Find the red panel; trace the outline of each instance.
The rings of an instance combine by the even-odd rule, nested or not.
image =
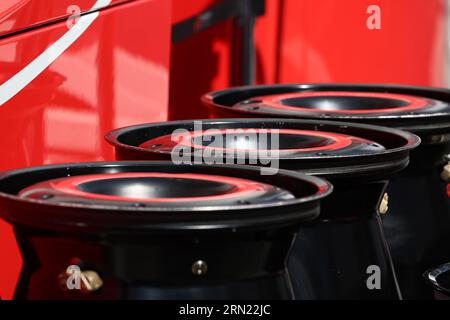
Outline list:
[[[0,298],[4,300],[7,299],[11,299],[15,287],[23,264],[22,258],[11,226],[2,220],[0,220],[0,242],[1,246],[0,255],[1,266],[0,281]]]
[[[446,19],[445,2],[440,0],[376,0],[357,0],[346,3],[341,0],[284,0],[281,29],[281,65],[279,76],[281,82],[376,82],[440,86],[445,85],[445,23]],[[381,29],[370,30],[366,25],[366,21],[370,14],[366,13],[367,7],[374,4],[381,8]]]
[[[229,19],[178,43],[172,44],[171,55],[170,86],[170,109],[169,116],[171,120],[182,119],[208,118],[211,112],[200,103],[200,97],[207,92],[225,88],[231,85],[234,72],[238,71],[232,69],[233,55],[236,50],[233,46],[235,41],[235,30],[233,21]],[[182,0],[173,0],[172,11],[172,20],[174,24],[198,14],[219,0],[190,1]]]
[[[70,34],[65,21],[12,36],[0,39],[0,119],[0,155],[0,170],[52,163],[104,160],[114,159],[112,148],[103,140],[103,135],[111,129],[143,122],[167,120],[168,72],[170,40],[170,2],[165,0],[141,0],[102,10],[99,16],[95,18],[98,13],[84,15],[93,21],[70,46],[59,56],[50,55],[47,59],[39,60],[42,55]],[[52,62],[21,90],[6,101],[2,101],[22,83],[34,69],[28,69],[38,60],[38,69],[48,58]],[[4,298],[10,298],[13,289],[10,285],[17,280],[3,272],[4,263],[0,265],[0,295]],[[1,227],[2,253],[7,252],[11,237],[10,229]],[[11,261],[6,268],[20,268],[20,263]]]
[[[279,58],[280,26],[283,20],[281,13],[281,0],[265,0],[266,10],[264,15],[257,18],[255,28],[255,42],[257,54],[257,69],[256,82],[259,84],[272,84],[277,82],[277,72],[279,64]]]
[[[197,0],[193,1],[179,0],[172,0],[172,23],[174,24],[178,23],[195,15],[205,10],[213,4],[218,2],[222,0]]]
[[[73,14],[89,11],[98,0],[1,0],[0,5],[0,35],[18,31],[52,21],[59,19],[63,19]],[[111,5],[132,0],[112,0],[110,1],[103,1]],[[78,11],[74,11],[75,8],[80,10]]]

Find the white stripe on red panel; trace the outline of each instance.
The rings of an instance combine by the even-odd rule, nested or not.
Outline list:
[[[29,64],[24,68],[8,80],[0,85],[0,106],[12,98],[23,89],[49,66],[54,61],[78,39],[99,16],[99,11],[83,15],[82,15],[73,27],[68,30],[65,34],[50,46]],[[111,0],[98,0],[89,11],[95,11],[107,6],[111,3]]]

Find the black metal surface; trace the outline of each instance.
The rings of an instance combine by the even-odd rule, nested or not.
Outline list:
[[[423,273],[423,277],[425,282],[434,289],[435,293],[434,297],[438,300],[450,300],[450,263],[446,263],[429,269]]]
[[[343,84],[288,84],[286,85],[274,85],[246,86],[233,88],[212,92],[202,97],[203,102],[209,107],[220,117],[277,117],[307,119],[321,119],[356,122],[380,125],[404,129],[419,134],[437,134],[448,133],[450,126],[450,90],[446,89],[392,85]],[[319,92],[322,91],[363,92],[401,94],[414,96],[428,99],[430,107],[409,112],[384,112],[365,114],[344,113],[322,112],[284,112],[278,109],[273,110],[262,108],[237,109],[233,107],[241,102],[263,96],[304,92]],[[353,110],[355,109],[342,101],[335,106],[340,110]],[[373,99],[367,99],[360,108],[365,109],[369,105]],[[251,106],[258,107],[258,100]],[[388,106],[392,106],[390,101]]]
[[[59,203],[113,205],[120,207],[161,207],[161,200],[165,208],[181,207],[216,206],[229,206],[247,204],[259,205],[264,204],[270,204],[296,198],[293,194],[284,189],[263,183],[255,184],[254,180],[236,179],[230,182],[226,177],[222,180],[216,176],[212,177],[205,175],[200,175],[188,177],[184,175],[171,175],[163,177],[159,176],[133,177],[118,177],[112,178],[107,175],[99,176],[74,186],[73,190],[61,190],[58,185],[65,182],[73,181],[71,177],[58,179],[51,179],[47,181],[35,184],[22,190],[19,194],[20,197],[29,199],[42,200],[53,203]],[[236,185],[235,183],[245,184],[254,187],[250,189],[242,190],[243,186]],[[77,176],[82,179],[88,179],[92,177],[88,175]],[[76,191],[75,195],[72,191]]]
[[[383,146],[385,150],[358,155],[354,153],[336,154],[331,150],[318,154],[297,154],[278,159],[282,168],[320,175],[332,181],[335,186],[333,194],[322,202],[320,220],[301,231],[293,249],[289,266],[294,283],[294,294],[300,299],[326,298],[339,299],[382,299],[401,298],[387,244],[380,226],[377,210],[389,178],[407,166],[409,151],[418,145],[418,140],[415,136],[395,130],[364,125],[356,125],[323,121],[268,119],[219,119],[202,121],[203,129],[246,128],[275,128],[306,129],[347,134],[375,142]],[[115,146],[117,156],[121,159],[153,159],[161,157],[170,157],[170,153],[164,153],[139,147],[142,143],[156,137],[166,135],[179,128],[194,130],[194,121],[150,124],[120,129],[108,135],[107,140]],[[371,265],[376,265],[380,267],[382,286],[380,290],[370,290],[365,283],[369,276],[363,272]]]
[[[206,134],[199,138],[194,138],[192,142],[204,146],[208,146],[210,142],[215,140],[216,138],[220,138],[224,143],[224,148],[231,149],[235,149],[237,148],[255,150],[262,148],[258,143],[262,140],[248,141],[248,135],[244,133],[238,133],[235,135],[236,139],[231,140],[227,140],[225,134]],[[303,135],[286,134],[280,133],[279,136],[279,149],[282,150],[286,149],[309,148],[320,147],[325,146],[331,143],[330,139],[326,139],[322,137],[307,136]],[[272,140],[270,132],[268,135],[268,145],[263,147],[268,149],[273,148],[270,144]],[[212,138],[208,142],[204,137]],[[258,133],[255,137],[259,137]],[[256,144],[252,145],[254,141]]]
[[[250,85],[255,83],[256,71],[256,53],[254,31],[256,21],[256,17],[264,12],[265,0],[239,0],[242,10],[241,8],[242,13],[238,22],[241,27],[241,78],[241,85]]]
[[[421,275],[425,270],[450,260],[450,198],[447,194],[447,182],[443,181],[440,176],[445,163],[442,155],[450,153],[450,143],[444,144],[424,144],[412,152],[410,164],[403,174],[392,179],[387,191],[390,195],[390,212],[382,218],[398,275],[399,281],[406,299],[429,299],[433,297],[433,291],[422,282]]]
[[[292,300],[294,297],[288,272],[284,271],[279,274],[272,277],[262,277],[249,282],[237,283],[233,283],[226,286],[213,285],[205,287],[176,287],[165,290],[160,290],[160,288],[152,288],[145,286],[135,286],[131,285],[126,287],[122,292],[123,299],[138,299],[179,300],[177,299],[188,300],[194,298],[201,300],[221,300],[226,299],[231,296],[237,300],[245,300],[250,296],[257,300]]]
[[[101,205],[93,203],[55,203],[44,199],[38,200],[17,197],[18,192],[31,184],[57,178],[89,174],[113,174],[119,172],[175,172],[212,174],[228,176],[246,176],[260,182],[267,182],[267,177],[259,175],[259,168],[244,166],[212,166],[198,165],[176,166],[166,162],[121,162],[117,163],[94,163],[32,168],[4,173],[0,177],[0,195],[1,217],[13,224],[26,268],[23,269],[15,295],[16,299],[85,299],[148,298],[169,297],[180,288],[179,295],[188,299],[215,298],[279,299],[292,297],[286,269],[286,262],[290,248],[300,225],[319,216],[319,201],[331,191],[330,186],[322,180],[284,171],[271,178],[273,185],[281,184],[294,195],[295,199],[260,206],[252,204],[231,205],[219,207],[191,207],[187,208],[143,207],[122,207],[112,204]],[[75,258],[81,258],[83,270],[95,270],[103,279],[104,285],[99,291],[84,295],[78,291],[63,290],[58,279]],[[192,273],[193,263],[200,260],[208,264],[207,272],[201,275]]]
[[[408,130],[420,136],[423,144],[412,152],[409,167],[400,175],[392,180],[387,190],[390,200],[389,213],[383,217],[383,222],[404,298],[409,299],[428,299],[433,297],[433,291],[422,282],[421,275],[427,269],[450,260],[450,252],[448,245],[450,238],[450,198],[446,190],[448,184],[440,176],[447,161],[443,158],[450,153],[450,89],[388,85],[334,84],[294,84],[288,85],[242,87],[210,93],[202,100],[221,116],[232,116],[243,115],[257,117],[264,116],[310,118],[347,121],[382,125],[393,128]],[[364,92],[403,94],[428,99],[428,108],[406,112],[381,112],[362,116],[349,113],[318,112],[314,113],[289,112],[285,113],[278,111],[264,113],[264,109],[250,110],[233,110],[236,103],[257,97],[268,95],[302,92],[321,92],[319,91]],[[341,110],[353,109],[352,104],[343,101],[336,107]],[[368,105],[366,100],[363,107]],[[390,101],[388,107],[393,106]]]
[[[232,190],[233,186],[228,184],[213,181],[190,179],[151,178],[125,178],[121,179],[115,179],[111,180],[105,179],[98,181],[90,182],[79,185],[80,190],[90,193],[127,197],[134,197],[136,194],[127,190],[130,185],[137,184],[142,188],[143,198],[161,197],[168,198],[179,198],[187,196],[201,196],[205,197],[228,192]]]
[[[297,230],[289,227],[257,232],[225,232],[186,234],[158,234],[131,233],[79,234],[46,232],[17,227],[16,232],[26,267],[22,272],[14,299],[158,299],[179,298],[191,300],[204,299],[290,299],[294,297],[285,262]],[[72,262],[74,257],[82,259],[82,270],[95,270],[102,278],[105,284],[99,291],[86,294],[75,290],[69,291],[58,280],[59,276]],[[203,275],[192,274],[192,264],[199,259],[206,262],[209,270]]]
[[[330,221],[301,230],[299,234],[295,245],[296,249],[291,256],[289,263],[289,268],[294,289],[297,299],[336,299],[343,300],[351,298],[361,300],[391,299],[396,300],[400,298],[400,294],[395,282],[395,275],[391,261],[387,258],[385,245],[379,231],[377,217],[373,216],[364,219],[351,220],[339,223]],[[369,266],[376,266],[380,268],[380,287],[369,289],[367,282],[371,283],[370,277],[373,273]]]
[[[214,149],[223,153],[235,153],[236,150],[243,150],[248,151],[249,156],[256,151],[261,150],[279,150],[279,158],[287,158],[313,156],[327,152],[327,150],[332,150],[333,156],[342,155],[365,155],[385,151],[385,148],[379,143],[358,137],[336,133],[332,136],[322,135],[324,136],[317,135],[318,131],[309,129],[307,130],[297,130],[286,132],[280,130],[273,132],[266,129],[255,129],[249,132],[208,133],[208,131],[199,132],[200,136],[191,137],[186,138],[186,143],[193,148],[187,151],[194,153],[205,147],[210,147],[210,143],[218,143],[224,146],[220,148],[216,147]],[[171,154],[177,142],[172,140],[172,135],[165,135],[145,142],[138,147],[150,150],[154,152],[166,154]],[[334,145],[343,139],[350,140],[348,145],[335,148]]]
[[[411,149],[417,147],[419,140],[416,136],[402,131],[367,125],[325,121],[309,120],[274,119],[216,119],[214,120],[200,120],[203,130],[214,129],[244,129],[248,128],[255,129],[261,128],[268,129],[287,129],[308,130],[353,136],[377,143],[385,148],[385,150],[372,150],[363,154],[358,154],[352,149],[339,153],[332,150],[314,153],[305,152],[293,154],[279,154],[280,167],[284,169],[299,170],[307,173],[350,178],[350,177],[373,176],[378,178],[400,171],[408,165],[408,154]],[[139,125],[115,130],[106,135],[106,140],[116,147],[116,154],[118,158],[123,160],[136,159],[168,159],[171,155],[169,151],[156,149],[139,147],[144,143],[155,138],[171,134],[174,130],[183,129],[190,131],[195,130],[197,121],[189,120]],[[236,153],[226,153],[225,157],[236,158]]]
[[[318,188],[328,189],[326,182],[311,177],[295,175],[285,170],[274,176],[265,176],[260,174],[260,169],[256,167],[219,165],[210,166],[200,165],[183,165],[175,166],[168,162],[160,162],[144,163],[140,162],[110,163],[99,162],[30,168],[6,172],[0,175],[0,206],[10,209],[0,213],[1,217],[11,222],[41,227],[71,229],[106,230],[110,228],[161,230],[173,229],[182,230],[195,230],[199,227],[210,230],[226,228],[271,226],[274,221],[288,224],[298,220],[308,220],[314,218],[316,214],[313,210],[309,210],[310,202],[317,200],[324,195]],[[54,203],[49,199],[29,199],[16,196],[20,191],[31,185],[44,181],[64,177],[68,175],[73,176],[88,174],[104,174],[122,172],[156,172],[196,173],[238,177],[244,176],[248,179],[273,185],[290,191],[297,197],[269,204],[236,203],[217,206],[207,206],[201,203],[196,206],[178,207],[167,207],[164,203],[159,206],[148,206],[142,205],[118,206],[116,202],[111,204],[83,203]],[[291,181],[299,179],[305,182],[295,184]],[[300,214],[297,209],[304,206],[305,210]],[[64,209],[64,215],[60,214],[61,207]],[[270,208],[279,208],[276,213]],[[191,214],[197,211],[203,214]],[[286,208],[286,215],[281,213]]]
[[[407,104],[400,100],[384,98],[374,98],[352,97],[330,96],[326,97],[327,106],[323,105],[324,97],[318,97],[290,98],[281,100],[280,104],[288,106],[300,107],[325,111],[332,110],[359,110],[362,106],[366,109],[370,110],[406,106]]]
[[[380,218],[377,213],[380,200],[386,188],[388,180],[357,181],[349,181],[345,179],[331,179],[335,185],[334,193],[322,202],[321,221],[313,223],[302,229],[297,237],[290,259],[288,267],[290,272],[294,290],[297,299],[337,299],[341,300],[356,299],[401,299],[402,295],[398,285],[397,278],[388,247],[381,226]],[[367,269],[374,266],[379,268],[380,288],[370,288],[367,283],[371,275]]]

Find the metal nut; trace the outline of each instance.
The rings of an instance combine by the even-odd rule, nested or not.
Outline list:
[[[199,276],[203,275],[207,272],[208,268],[207,263],[201,260],[198,260],[192,264],[191,270],[193,274]]]
[[[92,270],[80,271],[78,266],[72,264],[67,270],[58,275],[58,281],[63,291],[68,291],[72,290],[87,294],[99,290],[103,285],[103,281],[97,272]],[[71,272],[67,271],[72,267],[71,271],[75,270],[75,272]]]
[[[90,270],[86,270],[88,271],[83,271],[81,274],[81,278],[82,282],[81,291],[87,293],[96,291],[100,289],[103,285],[103,281],[100,277],[97,272]]]
[[[379,207],[379,213],[382,214],[386,214],[388,212],[389,208],[389,197],[388,193],[386,193],[384,194]]]

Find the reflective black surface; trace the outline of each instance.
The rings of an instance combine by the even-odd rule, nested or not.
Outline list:
[[[364,299],[399,299],[401,296],[397,287],[391,261],[387,255],[386,248],[377,217],[368,217],[350,221],[332,222],[317,224],[301,230],[298,236],[289,262],[289,266],[296,299],[344,299],[353,299],[357,300]]]
[[[315,109],[326,111],[341,110],[359,110],[363,109],[365,110],[382,109],[400,107],[408,105],[408,103],[401,100],[384,98],[366,97],[336,96],[327,95],[323,97],[303,97],[283,99],[279,101],[282,105],[306,108]]]
[[[402,298],[392,260],[382,227],[382,223],[377,211],[388,181],[373,177],[364,180],[344,178],[337,175],[330,175],[326,178],[333,182],[335,187],[333,194],[327,200],[322,202],[321,214],[318,221],[312,223],[300,231],[294,245],[289,263],[289,270],[292,276],[294,292],[297,299],[393,299],[397,300]],[[376,277],[381,283],[379,288],[371,289],[367,284],[369,277],[373,274],[366,272],[371,268],[378,268]]]
[[[340,84],[292,84],[290,85],[260,86],[233,88],[208,94],[202,99],[218,117],[231,116],[239,116],[258,117],[262,116],[296,118],[302,119],[311,118],[376,124],[393,128],[408,130],[420,136],[424,142],[417,150],[413,151],[409,166],[402,174],[392,180],[388,188],[389,198],[389,213],[383,217],[383,222],[404,298],[409,299],[428,299],[434,297],[433,290],[422,282],[422,273],[426,270],[450,260],[450,209],[448,191],[448,182],[442,180],[441,173],[448,160],[444,160],[444,156],[450,153],[449,139],[450,127],[450,90],[446,88],[436,88],[390,85]],[[241,101],[257,99],[262,103],[261,96],[281,95],[293,93],[310,92],[320,93],[322,91],[338,91],[346,93],[358,92],[367,92],[409,95],[426,101],[426,106],[418,109],[385,112],[381,109],[392,107],[392,103],[386,101],[386,106],[380,106],[379,112],[364,115],[344,112],[353,108],[353,102],[341,100],[334,106],[342,112],[312,112],[308,110],[284,110],[259,106],[257,101],[250,106],[240,105],[247,110],[236,110],[232,107]],[[327,97],[320,97],[308,105],[321,111],[320,101],[326,101]],[[365,108],[370,99],[361,102],[361,108]],[[293,101],[299,105],[302,101]]]
[[[289,276],[286,270],[280,274],[269,277],[258,278],[253,281],[244,281],[240,283],[232,283],[228,285],[212,285],[201,287],[174,287],[169,289],[163,290],[159,287],[127,285],[122,291],[121,299],[125,299],[140,300],[144,299],[159,300],[176,300],[180,299],[185,300],[223,300],[229,297],[239,300],[246,300],[250,297],[259,300],[292,300],[294,297]]]
[[[209,107],[217,118],[236,117],[264,117],[310,119],[326,119],[340,121],[346,121],[375,124],[405,129],[418,133],[447,133],[450,126],[450,90],[445,88],[420,87],[396,85],[344,84],[329,83],[331,84],[290,84],[270,85],[248,86],[231,88],[209,93],[202,97],[202,101]],[[258,101],[250,105],[243,105],[238,108],[232,107],[242,102],[260,97],[305,92],[319,92],[328,91],[349,93],[354,92],[361,92],[409,95],[424,100],[425,104],[422,108],[407,110],[394,110],[398,107],[400,102],[390,101],[395,99],[389,99],[381,106],[382,101],[366,97],[359,107],[366,110],[381,109],[377,112],[365,113],[346,113],[345,110],[354,111],[353,107],[357,108],[357,98],[350,101],[345,101],[340,98],[334,107],[345,112],[334,112],[330,109],[326,112],[315,112],[307,110],[285,110],[268,105],[258,105]],[[319,101],[326,101],[328,97],[321,97],[312,99],[308,107],[322,109]],[[393,106],[394,109],[387,111],[382,110]]]
[[[252,180],[198,174],[189,176],[185,174],[167,174],[157,173],[153,176],[145,172],[136,172],[133,177],[124,178],[122,174],[94,175],[81,175],[76,178],[88,181],[75,184],[68,190],[60,185],[75,183],[72,177],[53,179],[32,185],[20,191],[19,196],[26,199],[44,201],[50,203],[82,204],[115,205],[121,207],[159,207],[163,206],[167,208],[180,207],[198,207],[200,203],[205,206],[232,206],[245,205],[270,204],[280,201],[295,200],[295,195],[285,189],[264,183],[259,183]]]
[[[438,266],[429,269],[423,273],[423,277],[425,282],[434,289],[435,298],[439,300],[450,300],[450,263],[445,263]]]
[[[288,158],[314,156],[324,157],[328,154],[333,156],[344,155],[362,155],[380,153],[387,150],[382,144],[363,138],[341,133],[321,131],[316,127],[312,128],[305,126],[307,130],[285,129],[274,129],[250,128],[231,130],[225,134],[212,134],[207,131],[189,132],[195,137],[191,138],[187,134],[180,143],[170,135],[166,135],[149,140],[139,145],[140,149],[155,153],[174,154],[183,148],[183,155],[194,154],[203,151],[207,154],[219,159],[225,155],[227,158],[234,157],[247,157],[251,154],[254,158],[267,157],[273,157]],[[165,128],[168,131],[170,125]]]
[[[194,197],[206,197],[220,194],[227,193],[233,190],[233,185],[209,180],[173,178],[137,178],[104,179],[80,184],[77,188],[82,191],[96,194],[116,196],[141,199],[150,198],[171,198]]]
[[[354,150],[346,150],[342,153],[333,149],[312,155],[307,153],[280,156],[280,167],[321,176],[332,181],[335,188],[333,194],[322,202],[321,213],[318,220],[301,229],[294,245],[288,268],[294,283],[294,295],[298,299],[400,299],[401,295],[399,291],[389,251],[377,212],[389,178],[407,166],[409,150],[417,146],[418,140],[412,136],[392,129],[315,120],[257,119],[218,119],[203,122],[204,129],[215,128],[219,129],[232,128],[271,128],[308,129],[331,133],[345,134],[372,141],[383,146],[382,150],[374,151],[357,156]],[[118,130],[106,136],[115,145],[117,156],[121,159],[153,159],[160,156],[170,157],[171,152],[158,152],[138,147],[146,140],[166,135],[176,128],[191,130],[195,126],[192,121],[142,125]],[[365,272],[372,266],[379,267],[380,289],[370,290],[366,283],[370,275]]]
[[[114,162],[73,164],[31,168],[7,172],[0,175],[0,215],[13,225],[24,264],[15,293],[15,299],[147,299],[179,296],[188,299],[292,299],[292,290],[286,267],[292,244],[299,227],[317,217],[319,213],[319,201],[331,192],[331,186],[324,180],[281,170],[275,176],[262,176],[259,168],[247,166],[183,165],[175,166],[169,162]],[[195,206],[175,208],[161,204],[157,207],[120,206],[113,202],[100,204],[95,202],[69,203],[19,197],[20,191],[34,184],[64,177],[80,177],[91,174],[104,176],[121,173],[158,172],[184,174],[206,174],[237,178],[243,176],[256,182],[282,186],[296,198],[261,204],[244,203],[212,207],[199,203]],[[70,288],[66,269],[70,266],[76,266],[83,272],[96,272],[104,283],[98,290]]]
[[[202,130],[216,129],[220,130],[231,129],[263,129],[304,130],[346,137],[352,142],[349,146],[338,149],[328,149],[287,153],[283,152],[273,155],[268,154],[261,156],[266,160],[275,159],[280,161],[280,168],[306,171],[310,173],[317,173],[328,174],[332,172],[347,176],[365,174],[385,174],[389,172],[396,172],[406,166],[408,161],[408,151],[419,144],[419,139],[415,136],[402,131],[373,126],[318,120],[268,119],[216,119],[212,120],[199,120],[199,122],[192,120],[145,124],[114,130],[106,135],[107,141],[116,147],[116,157],[121,160],[170,159],[175,145],[170,143],[170,135],[176,130],[195,131],[196,124],[201,123]],[[154,141],[160,138],[167,142],[167,146],[163,143],[154,148],[142,147],[142,144]],[[241,155],[234,152],[223,154],[228,159],[235,160]],[[260,156],[255,160],[261,160]]]
[[[410,165],[403,174],[392,180],[388,189],[390,197],[390,213],[383,217],[383,221],[400,282],[405,298],[410,299],[433,299],[433,290],[422,281],[422,275],[425,270],[450,260],[450,198],[447,194],[447,183],[442,180],[440,176],[445,163],[442,155],[450,152],[450,143],[445,144],[423,145],[412,153]]]
[[[199,300],[222,299],[293,299],[292,286],[285,264],[296,230],[286,228],[281,231],[245,232],[216,232],[212,235],[181,234],[177,235],[138,233],[133,234],[117,233],[109,233],[101,236],[93,234],[75,235],[47,232],[38,232],[18,227],[16,233],[26,263],[16,290],[15,299],[65,299],[87,300],[120,299],[178,299]],[[60,277],[75,258],[81,258],[80,270],[95,270],[105,283],[98,291],[85,293],[75,290],[68,290],[65,282],[59,281]],[[192,274],[192,266],[198,259],[207,264],[207,272],[202,275]]]
[[[280,150],[289,149],[300,149],[321,147],[329,145],[333,142],[333,140],[322,137],[308,135],[292,134],[277,133],[277,137],[275,139],[273,134],[269,132],[261,134],[257,132],[253,135],[251,131],[247,133],[228,133],[233,136],[229,138],[225,135],[219,135],[205,134],[200,137],[192,139],[192,143],[196,145],[209,146],[220,141],[224,148],[231,149],[241,149],[256,150],[261,148],[268,149],[276,148]],[[272,145],[272,141],[276,141],[278,145]],[[265,144],[261,145],[263,141]]]

